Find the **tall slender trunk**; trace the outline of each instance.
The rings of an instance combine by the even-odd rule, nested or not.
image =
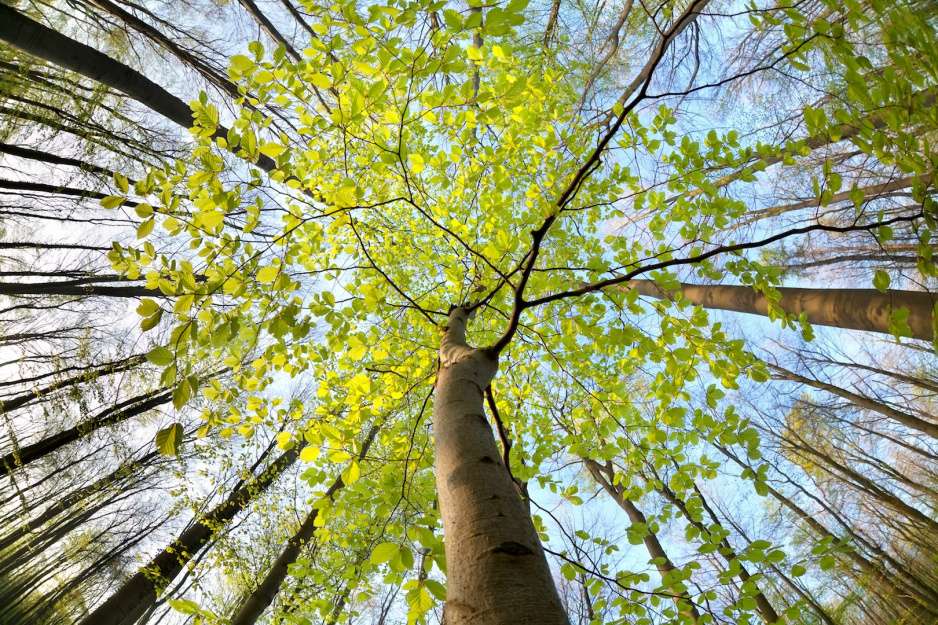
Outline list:
[[[812,610],[825,625],[840,625],[833,621],[826,609],[817,602],[813,596],[809,594],[793,580],[779,567],[769,562],[770,567],[776,575],[781,580],[804,601],[811,606]]]
[[[465,331],[471,312],[465,308],[456,308],[451,311],[440,349],[440,369],[437,375],[433,414],[437,487],[446,543],[447,597],[443,612],[447,625],[519,625],[526,622],[544,625],[567,625],[569,621],[562,607],[537,533],[524,503],[500,457],[492,430],[485,416],[484,391],[496,375],[498,367],[497,357],[489,350],[472,348],[466,345]]]
[[[302,58],[290,42],[285,38],[261,10],[253,0],[239,0],[239,3],[251,17],[273,41],[278,44],[283,45],[288,56],[295,62],[299,62]]]
[[[34,401],[45,397],[58,390],[94,380],[100,377],[125,371],[134,367],[144,361],[144,355],[129,358],[117,363],[111,363],[97,370],[86,371],[81,374],[49,384],[43,388],[28,392],[8,400],[0,401],[0,413],[8,413],[24,406]]]
[[[938,295],[930,292],[890,290],[884,293],[874,289],[817,289],[778,287],[782,296],[779,305],[789,314],[807,313],[807,320],[813,324],[889,334],[890,311],[906,308],[910,312],[907,322],[912,331],[913,338],[931,341],[934,337],[932,324],[934,304],[938,302]],[[679,290],[683,298],[705,308],[768,316],[768,302],[764,295],[747,286],[717,285],[698,285],[682,283]],[[659,299],[674,299],[678,290],[662,290],[653,281],[634,280],[621,288],[636,290],[642,295]]]
[[[25,466],[77,440],[81,437],[104,427],[119,423],[131,417],[142,414],[151,409],[170,401],[172,397],[172,389],[158,389],[158,390],[131,398],[103,411],[94,417],[75,426],[29,445],[24,446],[0,458],[0,468],[10,473],[17,467]]]
[[[163,48],[177,58],[185,65],[193,69],[209,82],[234,99],[241,97],[238,91],[238,87],[227,78],[205,63],[199,57],[178,44],[170,37],[166,35],[153,26],[109,0],[86,0],[89,5],[96,7],[115,17],[127,26]]]
[[[132,625],[185,566],[212,537],[217,529],[224,527],[257,496],[265,491],[298,457],[303,445],[297,445],[283,453],[257,478],[246,482],[230,494],[227,499],[195,522],[126,582],[102,604],[80,621],[79,625]]]
[[[847,552],[845,556],[856,564],[863,574],[867,576],[880,593],[884,595],[884,603],[891,604],[899,611],[918,619],[906,622],[924,623],[930,622],[938,612],[938,608],[927,608],[914,597],[916,593],[902,583],[887,576],[884,572],[855,549]],[[810,514],[804,510],[793,501],[771,486],[766,485],[769,493],[780,503],[791,511],[795,517],[808,525],[820,539],[829,539],[832,544],[838,544],[841,540]],[[717,445],[718,449],[741,467],[748,468],[737,457],[721,446]]]
[[[133,459],[123,464],[109,474],[85,486],[74,491],[48,507],[40,514],[34,518],[14,528],[0,539],[0,553],[18,541],[96,493],[108,488],[132,474],[142,466],[150,462],[158,456],[158,451],[153,451],[138,459]]]
[[[710,530],[700,519],[696,519],[687,507],[685,501],[670,489],[665,482],[661,481],[662,486],[656,490],[683,513],[686,519],[701,532],[701,536],[709,539],[712,534]],[[758,592],[753,596],[757,605],[757,610],[762,621],[766,623],[775,623],[780,619],[774,608],[760,588],[753,582],[749,582],[754,584]],[[751,575],[738,558],[735,550],[726,537],[720,541],[720,547],[718,551],[728,564],[732,565],[732,560],[737,560],[739,571],[739,577],[744,583],[751,581]],[[700,491],[695,485],[694,490],[701,502],[703,508],[707,511],[714,523],[719,525],[719,521]]]
[[[802,144],[813,150],[845,140],[849,139],[859,134],[865,129],[882,129],[889,123],[888,113],[874,113],[862,119],[857,123],[845,123],[840,125],[836,134],[821,134],[805,138]],[[780,163],[784,160],[785,154],[771,156],[754,156],[746,166],[711,183],[711,188],[721,188],[740,178],[748,171],[752,171],[752,165],[759,161],[765,162],[765,167]],[[913,98],[921,99],[921,110],[927,110],[933,106],[936,101],[936,93],[931,89],[911,94]],[[694,190],[683,197],[694,197],[702,194],[705,190]],[[673,201],[674,197],[668,200]]]
[[[101,200],[109,196],[108,194],[90,190],[46,184],[33,181],[21,181],[5,179],[0,179],[0,189],[6,189],[28,193],[43,193],[73,197],[84,199],[88,198]],[[138,203],[125,200],[124,205],[132,208],[136,207]]]
[[[274,600],[284,580],[287,576],[289,566],[295,562],[302,549],[314,535],[316,529],[315,524],[320,508],[314,507],[307,516],[297,532],[292,536],[260,584],[243,603],[237,613],[231,620],[230,625],[253,625]],[[345,485],[340,474],[320,499],[322,501],[331,500]],[[364,459],[378,431],[378,426],[373,426],[365,440],[358,456],[359,461]]]
[[[182,127],[187,129],[193,126],[193,116],[189,105],[146,77],[141,73],[111,58],[97,50],[74,40],[29,18],[5,4],[0,4],[0,41],[60,67],[70,70],[121,92]],[[258,167],[266,171],[274,171],[277,162],[265,155],[259,155],[255,162]],[[227,137],[228,129],[219,125],[214,136]]]
[[[655,533],[648,528],[646,534],[642,535],[642,540],[651,558],[655,560],[655,565],[662,579],[663,583],[668,589],[680,614],[693,618],[695,623],[699,619],[700,615],[698,610],[687,590],[675,587],[672,579],[676,568],[668,556]],[[611,469],[608,465],[604,467],[595,461],[581,456],[581,458],[594,479],[612,498],[620,508],[624,510],[632,524],[640,524],[647,527],[647,519],[641,511],[626,495],[625,489],[620,485],[615,487],[612,482]]]
[[[803,376],[790,371],[776,365],[769,365],[769,367],[778,373],[781,378],[798,382],[817,389],[826,391],[849,401],[859,407],[879,413],[906,427],[923,433],[938,440],[938,423],[933,423],[868,398],[846,390],[838,386]]]
[[[0,250],[5,249],[22,249],[39,251],[49,249],[63,249],[88,251],[109,252],[112,248],[100,246],[94,246],[78,244],[51,243],[41,242],[18,241],[4,241],[0,243]]]
[[[96,296],[122,298],[166,297],[161,291],[148,289],[145,285],[131,286],[101,286],[93,283],[104,281],[104,278],[98,279],[79,279],[75,280],[41,283],[0,283],[0,295],[47,295],[69,297],[79,297]]]
[[[53,164],[70,166],[85,171],[109,176],[113,176],[114,172],[112,170],[94,165],[81,160],[57,155],[45,151],[35,150],[21,146],[0,142],[0,152],[21,158]]]
[[[807,454],[820,461],[818,466],[863,494],[879,501],[905,517],[909,520],[924,527],[933,535],[938,535],[938,522],[880,486],[867,477],[838,461],[822,450],[817,449],[799,437],[799,443],[788,437],[781,437],[781,440],[793,449]]]

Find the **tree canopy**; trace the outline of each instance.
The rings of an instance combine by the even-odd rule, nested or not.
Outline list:
[[[228,486],[197,504],[189,526],[161,526],[168,546],[152,550],[108,592],[68,612],[76,622],[133,625],[160,615],[210,623],[327,622],[566,623],[921,623],[938,621],[936,452],[934,246],[938,60],[937,13],[930,2],[842,1],[605,3],[394,0],[253,4],[238,6],[264,37],[218,55],[141,5],[89,1],[85,14],[133,32],[199,76],[201,91],[161,87],[157,77],[50,17],[55,3],[27,9],[0,5],[0,37],[10,52],[95,86],[113,111],[71,122],[84,145],[96,142],[120,158],[106,167],[63,156],[44,158],[102,176],[96,188],[10,175],[0,186],[22,198],[45,194],[100,203],[99,218],[120,222],[104,266],[0,283],[0,294],[16,301],[133,301],[136,353],[120,353],[106,371],[137,369],[148,383],[73,424],[4,449],[10,480],[83,439],[169,404],[146,458],[213,467],[207,477],[177,467],[180,493],[214,477]],[[27,99],[44,78],[16,70],[3,99],[29,106],[2,111],[14,128],[41,127],[42,102]],[[85,372],[3,400],[3,415],[89,379]],[[76,502],[137,472],[138,460],[122,458],[109,474],[65,501]],[[178,127],[109,130],[142,105]],[[270,500],[241,549],[231,524],[261,497]],[[6,531],[10,550],[52,520],[47,510]],[[294,517],[277,517],[282,474],[296,475]],[[40,161],[21,133],[3,153]],[[201,572],[189,593],[174,584],[188,566]],[[875,527],[872,505],[895,515],[896,525]],[[205,26],[205,41],[226,31],[225,21]],[[199,555],[214,549],[213,564],[198,568]],[[231,603],[216,597],[233,586]]]

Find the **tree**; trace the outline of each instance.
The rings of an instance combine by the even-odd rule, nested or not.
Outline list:
[[[725,401],[723,390],[768,380],[772,372],[690,297],[656,299],[697,281],[699,291],[746,290],[752,312],[795,315],[809,337],[813,311],[792,309],[771,259],[776,243],[798,245],[821,233],[912,246],[917,276],[905,265],[870,268],[878,294],[896,282],[916,305],[887,308],[872,326],[844,322],[855,310],[823,319],[836,327],[858,327],[931,341],[935,306],[922,289],[937,275],[931,257],[935,16],[922,2],[816,3],[806,6],[758,6],[730,15],[703,0],[637,7],[530,6],[518,0],[504,5],[474,3],[462,13],[446,3],[306,5],[315,36],[303,52],[251,3],[242,3],[278,46],[270,55],[257,42],[231,59],[229,76],[246,94],[228,120],[205,94],[189,107],[140,73],[9,8],[4,40],[128,95],[183,127],[195,122],[193,155],[146,171],[101,202],[136,207],[144,246],[117,245],[109,256],[115,271],[175,297],[171,303],[144,300],[145,328],[173,315],[173,328],[157,358],[181,405],[193,390],[192,363],[217,358],[235,370],[231,382],[205,388],[210,400],[247,402],[259,421],[219,411],[206,414],[207,428],[248,437],[268,426],[266,400],[285,379],[305,375],[319,381],[314,419],[308,409],[287,412],[282,447],[306,443],[325,452],[308,460],[311,484],[350,459],[344,449],[378,423],[387,468],[346,482],[360,496],[316,516],[328,536],[340,535],[337,518],[390,519],[402,501],[420,514],[409,526],[388,521],[386,541],[352,575],[363,581],[382,572],[405,589],[411,619],[422,618],[442,596],[428,574],[438,558],[426,557],[416,573],[408,541],[440,555],[440,527],[446,546],[444,615],[448,623],[567,622],[546,549],[551,532],[529,484],[576,502],[565,477],[548,469],[566,457],[612,469],[603,476],[654,553],[665,553],[651,525],[684,516],[687,553],[654,556],[661,583],[644,573],[561,560],[585,588],[606,588],[620,617],[630,614],[689,623],[705,612],[796,619],[801,607],[760,582],[800,577],[783,541],[747,540],[716,575],[722,589],[742,580],[736,594],[705,589],[697,572],[710,546],[734,552],[720,527],[704,535],[689,506],[702,498],[695,485],[724,467],[709,457],[715,446],[741,462],[742,481],[800,515],[795,502],[767,484],[770,465],[761,459],[760,430]],[[903,592],[864,554],[848,556],[880,596]],[[924,528],[934,523],[933,511],[918,510],[884,489],[875,494]],[[797,190],[792,201],[765,201],[765,169]],[[757,122],[717,106],[724,98],[757,101],[763,118]],[[826,570],[838,535],[816,522],[821,567]],[[889,618],[929,618],[926,607],[904,596]],[[930,433],[928,418],[891,408],[894,422]],[[736,50],[711,45],[721,25],[740,38]],[[793,582],[790,589],[828,619],[824,604]],[[642,374],[654,403],[644,410],[634,387]],[[674,467],[666,486],[637,471]],[[333,614],[349,610],[348,588],[334,592]],[[899,205],[886,204],[890,180],[908,194]],[[342,535],[358,554],[373,544],[369,537]],[[774,369],[789,380],[816,387],[819,379]],[[775,102],[797,102],[797,116],[772,110]],[[831,470],[854,481],[863,475],[837,462]],[[433,437],[420,428],[432,405]],[[296,116],[273,129],[283,112]]]

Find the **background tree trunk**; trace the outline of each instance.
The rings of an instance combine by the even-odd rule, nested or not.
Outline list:
[[[789,314],[807,313],[807,319],[812,324],[890,334],[889,325],[889,313],[905,307],[910,312],[907,322],[912,331],[913,338],[931,341],[934,336],[932,324],[933,311],[938,295],[927,292],[890,290],[884,293],[874,289],[815,289],[778,287],[782,296],[779,305]],[[764,295],[747,286],[717,285],[698,285],[681,283],[681,296],[694,304],[709,309],[715,309],[768,316],[768,302]],[[636,289],[642,295],[659,299],[674,299],[677,291],[663,291],[653,281],[633,280],[623,289]]]

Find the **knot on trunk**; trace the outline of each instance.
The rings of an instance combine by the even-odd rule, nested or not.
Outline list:
[[[517,542],[509,541],[501,544],[492,550],[492,554],[501,553],[514,556],[534,555],[534,551],[528,547]]]

